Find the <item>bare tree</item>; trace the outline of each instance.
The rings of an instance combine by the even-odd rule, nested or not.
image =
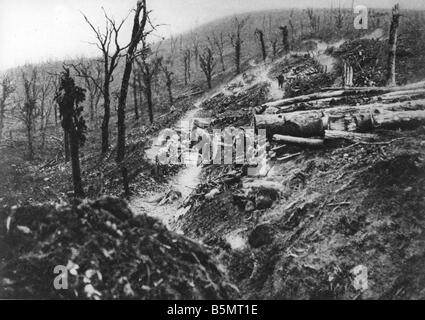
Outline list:
[[[342,9],[341,10],[341,5],[339,2],[339,6],[337,10],[336,9],[334,15],[335,21],[335,26],[339,33],[341,31],[343,27],[344,17],[344,13]],[[333,10],[332,8],[331,15]]]
[[[50,101],[48,100],[49,96],[53,93],[54,86],[53,85],[54,78],[50,75],[44,72],[41,76],[42,76],[39,87],[39,96],[40,108],[39,112],[40,118],[40,129],[42,141],[41,144],[41,149],[45,149],[44,148],[46,137],[46,132],[52,107],[52,105],[46,106],[46,102]]]
[[[165,79],[165,82],[167,90],[170,108],[174,103],[173,92],[172,88],[174,77],[174,72],[172,71],[174,66],[174,61],[177,47],[176,43],[176,39],[171,38],[170,41],[170,52],[168,56],[165,60],[163,59],[160,67]]]
[[[161,69],[165,78],[165,80],[168,96],[170,108],[173,105],[174,101],[172,90],[172,85],[174,76],[174,72],[171,71],[170,63],[168,59],[166,61],[161,64]]]
[[[38,74],[37,69],[34,68],[31,73],[31,77],[27,78],[25,72],[22,72],[22,76],[24,91],[24,95],[25,99],[23,104],[18,103],[19,113],[19,118],[25,126],[27,138],[28,148],[28,159],[33,161],[34,157],[34,149],[33,145],[35,120],[38,116],[37,103],[38,90],[37,85],[37,80]]]
[[[2,140],[2,136],[4,125],[5,115],[7,104],[7,102],[10,96],[14,91],[15,89],[10,78],[6,75],[7,76],[4,76],[1,82],[1,86],[0,105],[0,141]]]
[[[110,84],[114,81],[113,74],[123,53],[129,46],[121,47],[118,40],[119,34],[123,25],[127,18],[124,19],[118,24],[104,12],[106,23],[104,33],[99,28],[95,28],[93,25],[85,15],[83,15],[86,21],[95,34],[97,41],[95,44],[102,53],[103,74],[103,87],[102,92],[104,103],[104,115],[101,129],[102,131],[102,152],[103,154],[107,152],[109,148],[109,132],[110,110],[111,101],[110,88]]]
[[[195,33],[196,34],[192,34],[191,38],[193,53],[194,58],[195,66],[196,71],[199,71],[197,62],[199,58],[199,50],[200,42],[197,34]]]
[[[95,61],[86,61],[82,60],[77,64],[70,64],[75,71],[78,77],[82,78],[84,80],[84,84],[87,90],[90,114],[89,120],[94,123],[97,118],[97,108],[100,101],[103,91],[102,82],[103,84],[102,71],[102,67],[99,62]]]
[[[74,80],[70,75],[70,69],[64,68],[65,71],[61,75],[59,89],[56,95],[55,99],[58,103],[62,120],[62,126],[65,132],[67,132],[69,136],[69,142],[71,154],[72,176],[73,180],[74,192],[74,197],[84,198],[84,191],[82,183],[79,155],[79,149],[81,145],[83,145],[86,139],[85,135],[86,125],[83,116],[82,117],[83,108],[80,104],[85,101],[85,89],[76,86]]]
[[[289,37],[289,32],[287,26],[282,26],[278,28],[281,30],[282,42],[282,46],[284,51],[287,52],[290,50]]]
[[[183,63],[184,69],[184,82],[186,86],[190,81],[191,79],[191,50],[189,49],[183,49],[182,56]]]
[[[211,48],[216,48],[220,58],[221,68],[222,66],[222,71],[225,72],[226,70],[224,58],[224,49],[226,44],[224,34],[225,33],[221,32],[217,35],[213,32],[211,37],[208,37],[207,40],[210,45]]]
[[[317,17],[314,12],[314,9],[310,8],[307,8],[306,11],[309,20],[310,32],[312,34],[314,34],[316,30],[317,24]]]
[[[135,120],[139,120],[140,116],[139,115],[139,111],[138,104],[139,106],[138,97],[139,99],[138,93],[141,89],[138,85],[137,74],[134,69],[135,69],[133,66],[133,77],[131,85],[132,90],[133,94],[134,111],[135,115]]]
[[[235,53],[234,59],[236,70],[236,75],[240,74],[241,69],[240,68],[241,64],[242,52],[242,46],[244,42],[242,38],[243,34],[242,36],[243,29],[247,22],[249,18],[245,18],[241,20],[240,20],[236,17],[235,17],[233,22],[233,26],[234,30],[233,33],[229,34],[229,38],[232,46],[233,46],[234,50],[234,55]]]
[[[260,43],[261,50],[263,61],[265,61],[267,57],[266,46],[265,44],[264,33],[263,31],[257,28],[255,31],[255,35],[257,36]]]
[[[154,77],[158,72],[161,65],[162,59],[158,56],[156,51],[155,55],[144,39],[142,39],[143,47],[141,51],[140,59],[135,60],[138,66],[138,71],[140,72],[147,105],[148,109],[150,123],[153,124],[154,120],[153,105],[153,97],[152,86]]]
[[[139,43],[148,36],[145,30],[148,20],[148,13],[146,4],[146,0],[139,0],[136,7],[131,38],[125,57],[125,65],[118,102],[118,119],[117,123],[118,129],[117,152],[117,163],[121,170],[125,195],[128,197],[130,193],[128,177],[128,171],[123,161],[125,157],[126,138],[125,134],[126,130],[125,121],[125,116],[126,102],[128,93],[128,89],[134,61],[137,55],[136,53]],[[141,54],[144,55],[144,49],[143,47]]]
[[[397,48],[398,30],[399,27],[401,14],[399,12],[399,6],[398,4],[393,7],[392,12],[392,18],[390,30],[389,45],[389,50],[387,66],[387,86],[396,86],[396,52]]]
[[[212,79],[213,71],[215,66],[215,62],[213,52],[210,47],[205,47],[203,53],[199,56],[200,66],[205,75],[209,89],[212,89]]]

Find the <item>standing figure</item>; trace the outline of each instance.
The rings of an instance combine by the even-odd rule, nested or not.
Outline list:
[[[277,77],[278,83],[280,89],[284,89],[283,88],[285,78],[282,74]]]

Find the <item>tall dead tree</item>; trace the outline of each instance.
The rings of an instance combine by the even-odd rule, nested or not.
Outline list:
[[[197,72],[199,69],[199,67],[197,63],[199,58],[199,50],[200,42],[197,34],[195,33],[196,34],[192,34],[191,38],[193,54],[194,57],[195,69]]]
[[[334,15],[335,22],[335,26],[339,33],[342,30],[344,21],[344,13],[342,9],[341,10],[341,5],[339,2],[339,6],[337,10],[336,9]],[[333,12],[333,9],[332,10]],[[332,12],[331,13],[332,15]]]
[[[49,101],[49,97],[53,92],[54,87],[53,84],[54,79],[50,74],[43,73],[42,76],[39,87],[39,98],[40,108],[39,112],[40,116],[40,129],[42,141],[41,144],[41,149],[43,149],[45,144],[46,136],[46,131],[48,126],[52,105],[45,105]]]
[[[137,75],[133,67],[133,77],[131,86],[133,94],[133,102],[134,106],[135,120],[139,120],[140,116],[139,114],[139,110],[138,91],[142,89],[138,87]]]
[[[219,54],[222,71],[225,72],[226,70],[224,58],[224,49],[226,44],[223,31],[222,33],[221,31],[217,36],[215,33],[212,33],[212,36],[207,38],[211,48],[215,47],[218,54]]]
[[[8,101],[9,97],[13,93],[15,89],[10,78],[8,76],[4,76],[1,82],[1,88],[0,86],[1,91],[0,98],[0,142],[2,139],[2,135],[4,126],[5,114]]]
[[[128,172],[127,168],[123,162],[125,157],[126,140],[125,111],[129,85],[134,61],[136,57],[136,54],[139,43],[148,35],[145,30],[148,20],[148,13],[146,5],[146,0],[139,0],[136,7],[131,38],[125,57],[125,64],[119,96],[118,103],[118,111],[117,109],[118,116],[117,125],[118,129],[117,150],[117,156],[116,161],[121,170],[125,195],[128,197],[130,193],[128,176]]]
[[[174,103],[174,99],[173,96],[172,87],[174,75],[174,72],[171,71],[170,63],[167,61],[168,59],[166,61],[161,64],[161,69],[163,73],[165,80],[166,87],[167,89],[169,104],[170,108]]]
[[[138,71],[140,72],[143,85],[143,90],[145,94],[146,101],[148,109],[149,119],[150,123],[153,124],[154,118],[153,93],[152,89],[153,81],[155,76],[158,72],[161,65],[162,59],[157,56],[157,52],[154,54],[149,46],[143,38],[142,40],[143,46],[141,50],[140,58],[136,59],[135,60],[138,66]]]
[[[236,17],[235,17],[233,22],[233,26],[234,30],[229,36],[230,42],[234,49],[234,61],[236,69],[236,75],[239,75],[241,71],[242,47],[242,46],[244,42],[242,33],[243,29],[246,24],[248,20],[248,18],[243,18],[245,19],[240,20]]]
[[[38,92],[37,83],[38,71],[34,68],[31,73],[31,78],[26,76],[25,72],[22,73],[22,77],[24,90],[24,101],[23,105],[19,104],[19,117],[25,127],[27,137],[28,149],[28,160],[34,160],[34,146],[33,148],[34,140],[34,134],[35,120],[38,116],[37,101]]]
[[[110,111],[111,101],[110,86],[114,79],[113,76],[114,72],[123,53],[128,47],[121,47],[118,40],[121,29],[126,19],[124,19],[118,24],[104,12],[106,23],[105,30],[103,33],[99,28],[95,28],[93,25],[85,15],[83,15],[86,21],[95,34],[97,40],[96,45],[102,54],[103,73],[103,82],[102,93],[104,102],[104,114],[101,128],[102,144],[102,153],[105,154],[109,148],[109,133]]]
[[[263,62],[264,61],[267,59],[267,54],[265,42],[264,36],[264,32],[261,30],[257,28],[255,31],[255,35],[256,35],[260,43],[261,50]]]
[[[177,46],[177,44],[176,39],[172,38],[170,40],[170,52],[167,58],[162,60],[161,66],[160,67],[165,79],[165,82],[167,90],[168,96],[169,104],[170,108],[174,103],[173,91],[172,89],[174,77],[174,72],[172,71],[174,66],[174,62]]]
[[[80,105],[85,99],[85,89],[82,88],[75,85],[74,79],[70,75],[70,70],[65,68],[61,75],[59,89],[56,95],[55,99],[58,103],[62,120],[61,124],[65,132],[67,132],[69,136],[69,140],[71,156],[72,174],[74,190],[74,196],[78,198],[84,198],[84,191],[81,176],[81,172],[79,154],[79,148],[85,143],[86,139],[85,133],[86,131],[86,126],[85,121],[82,115],[83,111],[83,107]]]
[[[189,49],[183,49],[182,57],[183,61],[184,71],[184,82],[187,86],[191,79],[191,50]]]
[[[102,83],[103,83],[102,74],[102,67],[99,63],[91,61],[86,61],[82,60],[77,64],[70,64],[75,71],[78,77],[82,78],[85,86],[87,90],[89,106],[90,114],[90,122],[94,123],[97,116],[97,108],[101,97],[103,92],[103,88]]]
[[[215,65],[215,61],[212,49],[210,47],[206,47],[201,55],[199,56],[200,66],[202,70],[205,75],[209,89],[212,89],[212,78]]]
[[[312,35],[316,32],[317,28],[318,20],[318,16],[315,15],[314,10],[315,9],[309,8],[305,10],[307,11],[306,12],[308,17],[310,29],[311,36]]]
[[[399,6],[398,4],[393,7],[392,12],[392,18],[390,30],[389,43],[389,50],[387,66],[387,86],[396,86],[396,52],[397,48],[398,30],[400,22],[400,18],[401,16],[399,12]]]
[[[287,52],[290,50],[289,37],[289,32],[287,26],[280,26],[279,29],[281,30],[282,42],[282,47],[285,52]]]

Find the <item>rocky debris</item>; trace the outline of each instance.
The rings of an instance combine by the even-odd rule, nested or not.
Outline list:
[[[180,236],[170,232],[157,220],[143,215],[134,217],[124,201],[116,198],[103,198],[96,201],[77,202],[68,206],[42,205],[0,210],[1,227],[0,232],[0,297],[4,299],[17,298],[61,299],[225,299],[237,297],[237,289],[228,282],[207,250],[200,245]],[[54,272],[55,266],[64,266],[67,271],[68,290],[58,290],[54,289],[54,281],[57,276]]]

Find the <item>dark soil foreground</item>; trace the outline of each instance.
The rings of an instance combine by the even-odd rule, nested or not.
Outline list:
[[[154,219],[143,215],[134,217],[124,201],[113,198],[104,198],[97,201],[80,202],[70,206],[57,207],[50,205],[22,207],[18,209],[0,211],[0,298],[83,299],[222,299],[238,297],[237,290],[229,284],[208,251],[199,245],[183,237],[168,231],[161,223]],[[53,281],[58,275],[53,272],[56,265],[67,266],[69,290],[55,290]]]

